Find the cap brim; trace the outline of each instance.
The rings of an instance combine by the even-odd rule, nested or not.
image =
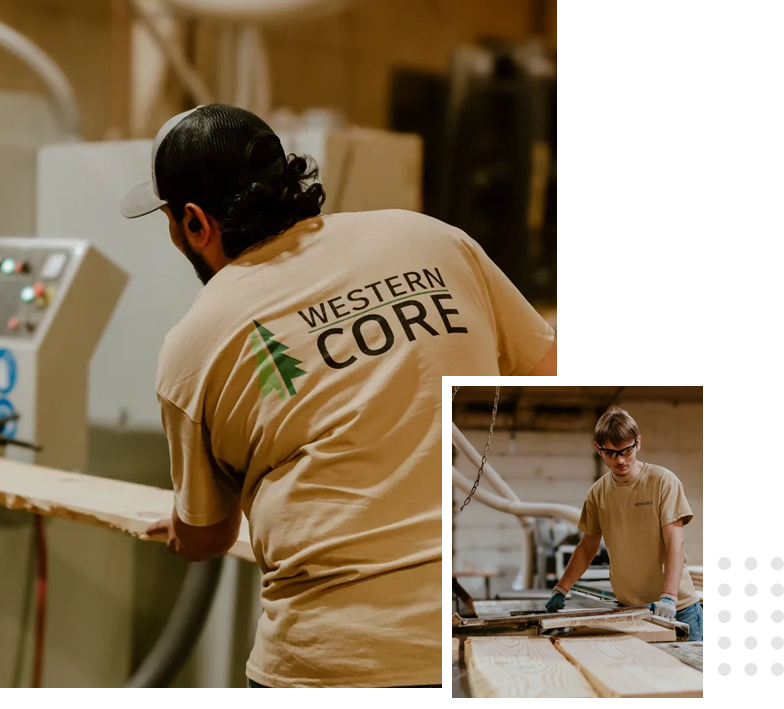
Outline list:
[[[149,214],[159,209],[167,203],[156,196],[153,187],[151,180],[140,184],[130,190],[121,203],[120,208],[122,215],[127,218],[135,218]]]

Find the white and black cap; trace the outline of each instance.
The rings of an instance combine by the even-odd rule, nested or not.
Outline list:
[[[151,167],[152,179],[136,186],[127,193],[120,206],[122,215],[127,218],[136,218],[156,211],[173,199],[184,201],[194,201],[206,207],[216,205],[243,189],[249,181],[268,177],[280,170],[285,163],[285,154],[278,138],[270,127],[258,116],[241,108],[220,104],[210,104],[196,107],[170,118],[159,130],[152,144]]]

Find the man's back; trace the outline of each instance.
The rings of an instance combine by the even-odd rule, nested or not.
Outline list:
[[[195,460],[183,461],[178,506],[200,510],[198,517],[184,522],[205,525],[217,522],[237,498],[250,521],[254,549],[263,574],[263,612],[247,675],[263,685],[382,686],[440,682],[441,534],[441,375],[499,374],[499,368],[531,369],[549,349],[553,333],[523,300],[505,303],[520,331],[513,335],[496,301],[510,287],[471,240],[443,223],[408,211],[332,215],[303,222],[263,247],[248,252],[214,276],[181,323],[170,334],[161,354],[158,387],[166,427],[191,442]]]

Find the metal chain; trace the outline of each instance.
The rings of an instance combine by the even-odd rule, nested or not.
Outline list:
[[[492,441],[497,412],[500,393],[500,385],[496,390],[489,433],[484,452],[476,479],[470,492],[460,508],[459,513],[469,504],[478,487],[489,452],[491,441]]]

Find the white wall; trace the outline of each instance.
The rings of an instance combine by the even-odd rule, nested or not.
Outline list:
[[[592,431],[567,433],[545,432],[518,432],[513,436],[509,431],[499,431],[494,434],[489,460],[522,500],[528,502],[555,502],[581,507],[586,493],[595,479],[596,467]],[[642,438],[641,460],[667,467],[681,479],[695,518],[685,529],[687,559],[690,564],[702,564],[702,405],[622,401],[618,403],[628,410],[638,423]],[[501,570],[505,576],[492,587],[507,587],[518,570],[522,537],[519,524],[514,517],[492,510],[473,500],[470,505],[455,518],[453,541],[456,567]],[[487,429],[463,431],[480,453],[484,450]],[[476,470],[462,455],[458,455],[455,465],[470,481],[475,478]],[[481,594],[482,584],[465,579],[466,588]],[[458,508],[465,496],[453,489],[453,497]]]

